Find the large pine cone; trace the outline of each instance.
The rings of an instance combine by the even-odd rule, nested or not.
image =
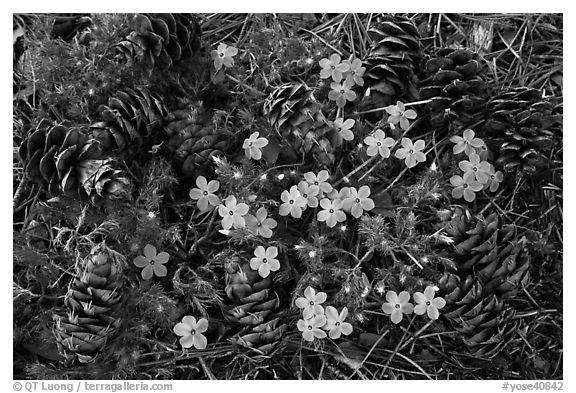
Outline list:
[[[493,294],[485,296],[486,292],[482,284],[471,276],[461,280],[457,275],[447,274],[440,279],[439,283],[440,293],[447,302],[442,314],[451,321],[455,328],[461,335],[465,344],[475,356],[490,358],[499,354],[504,347],[513,339],[517,329],[517,324],[510,321],[514,315],[513,309],[507,308],[499,297]]]
[[[132,21],[133,31],[122,41],[116,47],[120,56],[129,65],[140,63],[150,72],[155,66],[163,71],[179,61],[189,59],[200,50],[201,28],[194,14],[181,14],[163,13],[161,14],[136,14]]]
[[[554,144],[555,133],[550,128],[556,121],[552,115],[554,105],[548,100],[543,98],[539,90],[525,87],[520,87],[501,93],[489,101],[486,110],[487,121],[481,129],[480,136],[484,137],[493,152],[500,153],[494,164],[509,172],[521,171],[527,173],[534,173],[540,168],[548,166],[548,159],[543,153],[549,151]]]
[[[419,65],[423,56],[420,45],[419,34],[414,24],[407,17],[387,15],[379,18],[368,32],[372,39],[371,49],[365,60],[366,71],[364,75],[365,83],[371,90],[371,95],[376,100],[375,105],[379,106],[392,104],[399,100],[407,100],[412,101],[418,98],[417,83],[417,78],[414,71]]]
[[[122,267],[119,255],[102,244],[93,248],[88,256],[77,265],[77,276],[71,283],[65,301],[67,308],[67,315],[57,314],[53,316],[55,323],[53,330],[59,350],[64,357],[71,361],[75,359],[83,363],[93,362],[97,354],[104,346],[108,338],[112,336],[120,325],[120,320],[118,316],[118,308],[122,295],[122,287],[119,281],[119,273]]]
[[[264,112],[272,126],[276,128],[282,139],[282,144],[288,144],[299,157],[309,155],[320,164],[329,165],[335,161],[334,146],[337,140],[337,132],[327,121],[322,112],[322,105],[317,102],[312,93],[313,91],[304,84],[288,84],[276,88],[267,99],[264,104]]]
[[[225,318],[230,321],[238,323],[246,327],[233,339],[237,343],[255,349],[263,353],[270,352],[286,330],[286,325],[282,322],[280,317],[275,311],[279,305],[279,297],[273,289],[273,280],[271,274],[265,278],[260,277],[257,271],[251,269],[248,262],[243,264],[238,258],[234,258],[225,265],[227,275],[226,295],[232,304],[224,306],[222,310]]]
[[[454,248],[444,255],[453,260],[457,269],[460,274],[468,275],[472,272],[481,281],[485,297],[493,293],[502,298],[508,298],[514,295],[523,283],[529,279],[529,268],[530,258],[526,248],[526,238],[518,239],[515,225],[503,225],[495,212],[484,220],[479,218],[474,219],[461,210],[458,210],[443,232],[454,240]]]
[[[427,105],[430,112],[430,123],[435,128],[440,129],[452,124],[455,130],[466,127],[479,120],[486,101],[484,94],[485,84],[481,76],[484,70],[479,55],[467,49],[457,49],[445,48],[439,50],[434,57],[427,61],[425,67],[425,79],[421,80],[420,100],[432,100]]]
[[[93,136],[100,141],[103,149],[110,150],[124,151],[129,149],[140,149],[144,144],[150,145],[158,141],[161,127],[167,114],[167,110],[161,97],[141,88],[129,89],[117,92],[115,97],[108,98],[108,106],[101,106],[102,115],[105,121],[92,124],[90,130]]]
[[[99,142],[88,137],[81,127],[70,127],[64,124],[50,126],[45,122],[41,122],[20,145],[19,155],[24,164],[24,170],[29,179],[37,183],[51,195],[63,194],[83,199],[89,198],[93,204],[107,198],[117,198],[125,196],[129,181],[120,170],[114,169],[111,159],[101,159],[101,152]]]
[[[188,176],[193,175],[195,171],[209,164],[212,157],[218,155],[224,155],[229,152],[234,143],[233,135],[229,132],[225,130],[215,128],[211,122],[212,116],[206,112],[201,103],[188,103],[184,109],[176,110],[170,113],[166,119],[167,123],[166,130],[169,136],[168,147],[174,154],[174,162],[177,169],[181,171],[183,175]]]

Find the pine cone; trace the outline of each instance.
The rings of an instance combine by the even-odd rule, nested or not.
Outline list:
[[[485,84],[481,76],[484,70],[479,55],[467,49],[459,49],[446,48],[438,50],[436,56],[427,61],[425,67],[425,79],[420,83],[424,86],[420,90],[420,100],[432,99],[427,105],[431,115],[430,122],[434,128],[440,129],[452,124],[456,130],[466,127],[479,120],[486,101],[484,94]]]
[[[505,226],[501,224],[496,213],[492,214],[485,219],[473,219],[460,210],[445,228],[445,234],[454,239],[454,249],[448,252],[444,256],[453,260],[458,271],[462,274],[469,274],[473,271],[482,284],[485,297],[493,293],[502,298],[508,298],[514,295],[522,284],[529,279],[529,267],[530,259],[526,247],[526,238],[517,239],[516,227],[512,225]]]
[[[121,58],[129,65],[140,62],[150,73],[155,66],[161,70],[166,70],[178,61],[189,59],[200,50],[201,28],[194,14],[178,14],[164,13],[162,14],[136,14],[132,21],[133,31],[122,41],[116,47]]]
[[[110,159],[100,159],[101,153],[99,142],[88,137],[80,127],[70,127],[64,124],[50,126],[45,122],[41,122],[20,145],[19,152],[20,157],[24,164],[24,170],[29,179],[37,183],[51,195],[63,194],[83,199],[88,198],[95,204],[106,198],[111,199],[125,196],[129,181],[119,170],[115,170]]]
[[[115,332],[119,326],[118,308],[122,295],[122,288],[118,278],[122,265],[117,253],[102,244],[93,248],[88,256],[77,267],[77,277],[71,283],[65,301],[68,310],[66,315],[56,314],[52,317],[56,323],[53,330],[59,350],[64,357],[71,361],[75,359],[82,363],[93,362],[97,354],[104,346],[106,342]]]
[[[419,65],[423,56],[420,45],[419,34],[415,26],[410,19],[402,16],[394,16],[386,15],[379,18],[374,25],[368,32],[372,39],[371,49],[365,61],[366,71],[364,75],[365,85],[371,89],[371,94],[377,102],[377,106],[388,105],[394,103],[398,100],[416,100],[418,96],[417,86],[417,78],[414,71]]]
[[[242,264],[238,257],[226,263],[227,280],[226,293],[228,298],[233,304],[223,306],[222,310],[225,318],[230,321],[238,323],[246,327],[234,340],[239,344],[256,349],[264,353],[270,352],[286,330],[286,325],[282,323],[280,316],[274,312],[279,307],[279,297],[273,289],[273,282],[271,274],[264,279],[255,271],[250,268],[249,263]]]
[[[442,314],[451,321],[455,328],[462,336],[464,342],[472,353],[476,356],[490,358],[500,353],[516,333],[517,324],[510,321],[514,315],[513,309],[505,308],[502,300],[497,296],[493,294],[484,297],[486,290],[479,281],[470,276],[462,280],[457,275],[447,274],[440,279],[439,283],[440,293],[447,302]]]
[[[116,96],[109,98],[108,105],[100,108],[105,121],[92,124],[90,130],[95,139],[99,140],[104,150],[116,150],[120,152],[130,149],[140,149],[143,144],[150,145],[158,141],[159,130],[167,114],[167,110],[161,97],[141,88],[129,89],[117,92]]]
[[[201,103],[188,103],[185,108],[171,112],[166,119],[167,123],[166,130],[169,136],[168,147],[174,154],[174,161],[177,168],[186,176],[193,175],[195,171],[210,163],[210,158],[217,155],[223,155],[229,152],[233,143],[234,139],[230,132],[222,129],[217,129],[211,124],[212,116],[206,112]]]
[[[543,98],[539,90],[525,87],[520,87],[499,94],[488,102],[486,110],[486,118],[488,119],[481,130],[479,135],[484,138],[490,146],[492,151],[500,153],[494,164],[509,172],[520,171],[526,173],[533,173],[548,166],[548,159],[543,153],[549,151],[554,144],[554,133],[548,129],[555,121],[552,113],[554,106],[549,100]]]
[[[322,108],[312,95],[312,90],[304,84],[288,84],[276,88],[264,103],[264,112],[272,126],[278,130],[283,142],[287,142],[297,155],[311,155],[319,164],[330,165],[335,161],[334,148],[338,137],[336,130],[327,121],[322,112]]]

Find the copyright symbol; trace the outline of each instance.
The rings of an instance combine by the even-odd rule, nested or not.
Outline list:
[[[22,388],[22,384],[19,382],[15,382],[13,385],[13,389],[16,391],[20,391]]]

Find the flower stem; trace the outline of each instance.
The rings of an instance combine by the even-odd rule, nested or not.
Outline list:
[[[342,182],[343,182],[343,179],[348,178],[349,178],[357,172],[366,166],[377,158],[379,156],[373,156],[368,160],[366,161],[361,165],[352,171],[350,172],[335,183],[333,184],[333,188]]]

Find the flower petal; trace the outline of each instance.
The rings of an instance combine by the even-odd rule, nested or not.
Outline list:
[[[324,303],[327,299],[327,294],[323,292],[318,292],[315,297],[315,302],[316,304],[320,304]]]
[[[416,303],[421,304],[425,304],[427,300],[427,299],[424,294],[420,292],[416,292],[413,296],[414,299]]]
[[[332,306],[327,306],[325,310],[325,314],[327,319],[329,323],[339,321],[339,316],[336,308]]]
[[[159,255],[158,253],[154,259],[155,263],[162,264],[167,263],[170,257],[170,255],[166,252],[160,252]]]
[[[180,338],[179,342],[183,348],[190,348],[192,347],[194,343],[194,339],[193,335],[189,334]]]
[[[406,291],[403,291],[399,293],[398,297],[397,302],[401,304],[405,304],[409,302],[410,298],[410,294]]]
[[[174,333],[179,336],[185,336],[190,334],[191,330],[190,326],[187,325],[187,324],[180,322],[176,324],[173,329]]]
[[[153,276],[153,269],[152,265],[146,265],[141,272],[141,275],[144,280],[150,280]]]
[[[302,309],[308,306],[309,304],[309,300],[304,297],[300,297],[295,300],[295,303],[297,307]]]
[[[197,187],[201,190],[203,190],[207,188],[207,179],[203,176],[198,176],[196,179],[196,183]]]
[[[439,312],[437,308],[435,306],[431,305],[427,307],[427,313],[428,317],[432,320],[437,320],[439,317]]]
[[[394,305],[390,303],[383,303],[382,305],[382,309],[384,313],[388,314],[392,314],[395,309]]]
[[[196,200],[197,200],[203,197],[204,196],[202,191],[200,189],[196,188],[192,188],[189,193],[190,198]]]
[[[435,306],[436,308],[441,309],[446,305],[446,301],[442,298],[441,297],[437,298],[434,298],[431,302],[431,304]]]
[[[342,322],[340,326],[340,331],[341,329],[342,334],[347,335],[351,334],[353,330],[353,328],[351,324],[347,322]]]
[[[391,314],[391,321],[395,324],[397,324],[402,321],[403,315],[400,309],[394,309],[394,310]]]
[[[167,270],[166,266],[159,264],[155,264],[153,265],[152,265],[154,273],[157,277],[165,277],[167,274]]]
[[[201,333],[205,332],[208,328],[209,322],[208,324],[208,320],[205,318],[200,318],[197,323],[195,329],[197,332]]]
[[[155,247],[153,245],[147,244],[144,248],[144,256],[148,258],[150,260],[154,259],[154,258],[156,255],[157,251]]]
[[[395,291],[391,291],[391,290],[387,292],[385,297],[388,302],[394,305],[395,304],[399,303],[399,299],[397,294]]]
[[[134,265],[140,268],[142,268],[150,264],[150,261],[146,258],[143,256],[138,256],[133,260]]]
[[[194,344],[195,348],[201,350],[205,349],[207,345],[207,341],[206,337],[202,334],[198,332],[195,333],[197,334],[193,335],[194,339]]]
[[[427,312],[427,308],[425,304],[419,304],[414,307],[414,313],[418,315],[422,315]]]

